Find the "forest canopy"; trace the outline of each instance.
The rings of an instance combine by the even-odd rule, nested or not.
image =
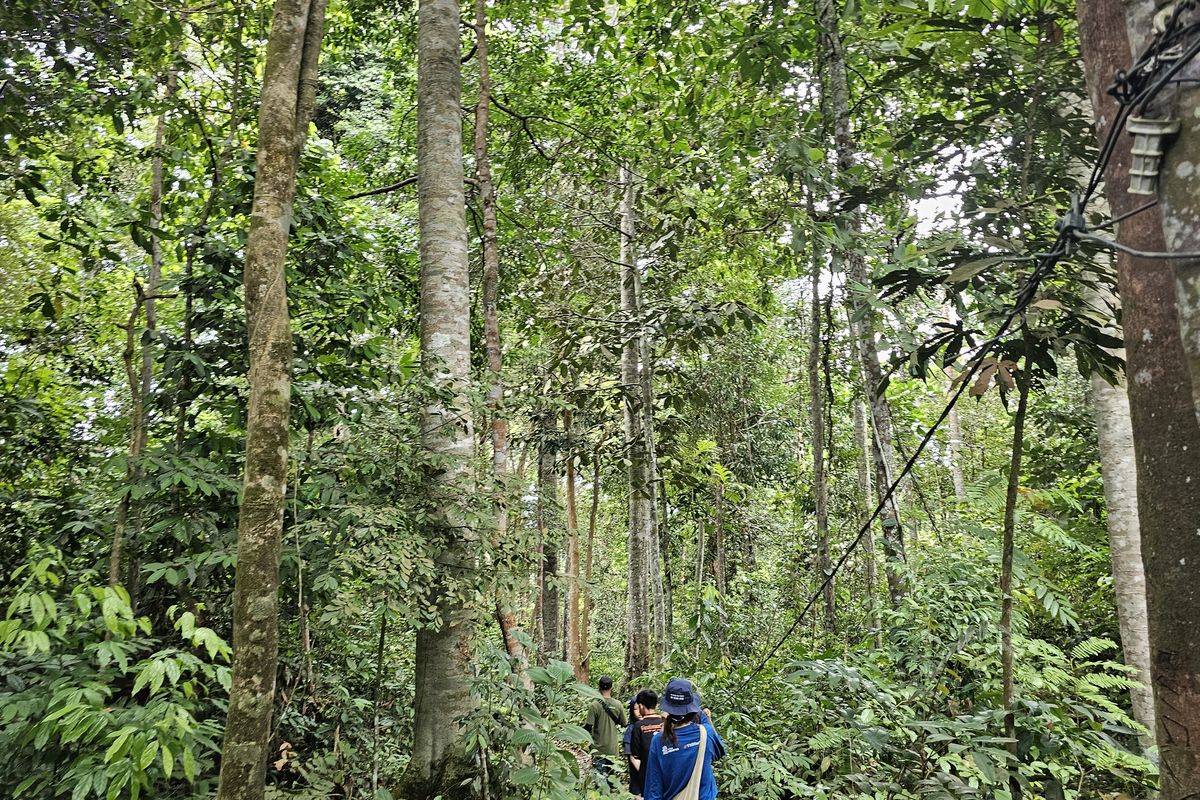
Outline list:
[[[702,730],[696,796],[781,800],[1195,798],[1200,790],[1200,293],[1199,10],[1191,0],[733,1],[343,0],[7,0],[0,9],[0,724],[0,793],[15,798],[370,798],[558,799],[665,795],[668,743]],[[660,704],[667,717],[630,751],[609,738]]]

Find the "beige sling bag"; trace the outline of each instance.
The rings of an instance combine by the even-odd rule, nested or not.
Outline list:
[[[700,737],[695,764],[690,778],[683,790],[673,800],[698,800],[703,771],[707,738],[706,726],[698,722],[700,730]]]

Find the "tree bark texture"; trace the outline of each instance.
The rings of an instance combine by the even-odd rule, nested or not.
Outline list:
[[[538,660],[544,663],[546,659],[559,657],[562,647],[562,607],[559,588],[559,544],[562,531],[558,489],[560,475],[557,470],[558,429],[556,416],[547,413],[541,423],[537,481],[538,502],[537,513],[541,559],[539,569],[537,608],[540,618],[538,624],[539,638]]]
[[[1133,715],[1151,734],[1142,743],[1147,747],[1153,743],[1155,720],[1150,664],[1150,650],[1146,594],[1146,583],[1142,560],[1140,527],[1137,505],[1137,469],[1128,397],[1123,383],[1115,386],[1096,373],[1091,379],[1092,394],[1105,495],[1108,532],[1118,618],[1125,664],[1137,670],[1137,679],[1144,685],[1131,691]]]
[[[956,500],[962,501],[966,499],[966,487],[962,459],[962,453],[963,439],[960,419],[956,408],[952,408],[947,417],[948,448],[949,454],[949,469]]]
[[[1002,603],[1000,620],[1002,676],[1002,704],[1004,715],[1004,736],[1012,740],[1008,745],[1009,752],[1016,758],[1018,745],[1015,739],[1015,721],[1013,709],[1014,685],[1014,657],[1012,637],[1013,600],[1012,591],[1016,512],[1019,495],[1025,421],[1028,404],[1029,388],[1029,359],[1026,355],[1025,364],[1026,375],[1020,376],[1018,383],[1018,401],[1014,416],[1012,445],[1003,521],[1000,586]],[[1014,797],[1020,797],[1020,785],[1014,781],[1010,783]],[[1022,329],[1023,335],[1028,336],[1028,330]]]
[[[490,421],[491,469],[496,502],[496,515],[493,548],[504,566],[509,513],[505,487],[508,465],[508,421],[501,406],[504,394],[502,350],[499,327],[498,304],[500,271],[495,189],[492,175],[488,139],[491,86],[488,55],[487,16],[486,0],[475,0],[476,59],[479,72],[479,91],[474,113],[474,147],[476,178],[480,196],[482,223],[481,247],[483,267],[482,295],[484,336],[488,375],[486,406]],[[514,661],[518,672],[525,680],[528,655],[516,635],[517,623],[512,589],[504,579],[497,579],[495,615],[507,652]]]
[[[629,501],[626,656],[625,663],[626,678],[630,681],[648,672],[651,658],[652,598],[653,525],[654,508],[642,409],[640,333],[638,329],[636,221],[636,184],[631,170],[623,166],[620,177],[623,190],[620,219],[621,315],[626,324],[621,363],[621,380],[623,387],[624,440],[627,449]]]
[[[298,166],[315,102],[317,64],[324,30],[325,0],[276,0],[272,17],[259,109],[259,142],[244,274],[249,359],[246,457],[243,494],[239,512],[237,563],[233,601],[233,668],[217,798],[221,800],[258,800],[263,797],[277,666],[279,565],[289,454],[289,415],[292,345],[287,303],[285,265]]]
[[[870,458],[867,440],[866,412],[862,402],[857,396],[851,400],[855,442],[857,452],[856,461],[858,476],[859,505],[864,508],[863,519],[868,515],[871,493]],[[874,530],[868,527],[863,542],[864,579],[866,592],[868,618],[875,648],[882,647],[882,625],[876,592],[878,581]]]
[[[820,378],[821,352],[823,348],[820,293],[820,277],[822,262],[819,251],[814,247],[812,262],[809,349],[807,361],[810,408],[811,448],[813,471],[813,486],[815,498],[818,583],[824,582],[832,569],[830,557],[828,502],[828,488],[825,459],[825,410],[823,389]],[[825,630],[832,632],[836,629],[835,589],[833,581],[828,581],[823,587],[823,618]]]
[[[581,682],[588,683],[590,679],[590,624],[593,604],[592,593],[595,536],[597,528],[600,497],[601,466],[599,446],[592,453],[593,463],[591,501],[590,505],[587,537],[584,558],[584,583],[582,589],[582,614],[580,638],[581,666]]]
[[[405,794],[410,797],[432,797],[458,789],[458,779],[467,762],[461,748],[460,731],[453,721],[473,707],[469,689],[473,619],[470,609],[453,582],[474,564],[474,539],[456,508],[471,491],[470,463],[473,452],[470,412],[466,396],[470,378],[470,295],[463,173],[459,3],[448,0],[423,0],[418,9],[418,201],[420,278],[420,342],[423,373],[432,386],[454,397],[452,404],[432,398],[421,412],[422,443],[433,463],[426,480],[431,514],[428,534],[439,546],[440,581],[434,590],[439,623],[418,632],[416,642],[416,684],[412,758],[406,778]]]
[[[1200,511],[1200,426],[1196,419],[1191,381],[1176,300],[1176,277],[1169,262],[1141,259],[1120,252],[1116,259],[1127,359],[1128,393],[1137,464],[1137,493],[1147,594],[1151,658],[1163,800],[1200,797],[1200,647],[1200,582],[1195,579],[1200,559],[1200,535],[1196,535]],[[1132,63],[1130,29],[1126,27],[1126,5],[1118,0],[1088,0],[1079,4],[1081,48],[1100,141],[1104,140],[1117,114],[1117,104],[1106,91],[1117,69],[1127,69]],[[1123,215],[1143,205],[1146,199],[1128,193],[1131,138],[1121,133],[1105,173],[1106,192],[1113,215]],[[1162,251],[1168,248],[1159,209],[1151,208],[1120,222],[1118,240],[1142,250]],[[1176,165],[1169,156],[1161,174],[1165,186],[1176,180]],[[1174,190],[1167,189],[1168,208]]]
[[[582,680],[583,672],[580,633],[580,595],[581,555],[579,535],[577,500],[577,478],[573,437],[572,413],[568,410],[563,412],[563,424],[566,440],[565,490],[568,575],[565,618],[567,662],[571,664],[576,680]]]
[[[854,286],[871,286],[863,254],[850,248],[843,255],[847,280],[851,287],[848,293],[852,318],[851,329],[862,373],[865,397],[868,404],[873,434],[871,447],[877,493],[882,500],[895,473],[892,424],[875,339],[873,314],[868,303],[855,291]],[[840,170],[847,171],[853,167],[856,155],[850,125],[849,85],[843,47],[839,29],[839,15],[834,0],[816,0],[816,12],[824,62],[822,78],[823,93],[831,111],[834,141]],[[905,594],[903,531],[900,526],[897,504],[893,498],[880,513],[885,557],[885,567],[892,604],[897,605]],[[854,241],[862,240],[861,217],[855,209],[846,213],[846,224]]]

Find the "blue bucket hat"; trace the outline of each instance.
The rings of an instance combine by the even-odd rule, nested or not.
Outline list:
[[[674,678],[667,684],[660,701],[660,708],[669,715],[678,716],[701,712],[701,700],[698,692],[691,682],[682,678]]]

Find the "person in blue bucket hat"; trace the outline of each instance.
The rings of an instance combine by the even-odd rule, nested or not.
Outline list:
[[[713,771],[713,763],[725,755],[725,747],[706,713],[702,713],[700,694],[692,682],[682,678],[675,678],[668,683],[660,699],[660,708],[667,715],[663,730],[653,736],[646,765],[644,791],[644,800],[714,800],[718,793]]]

